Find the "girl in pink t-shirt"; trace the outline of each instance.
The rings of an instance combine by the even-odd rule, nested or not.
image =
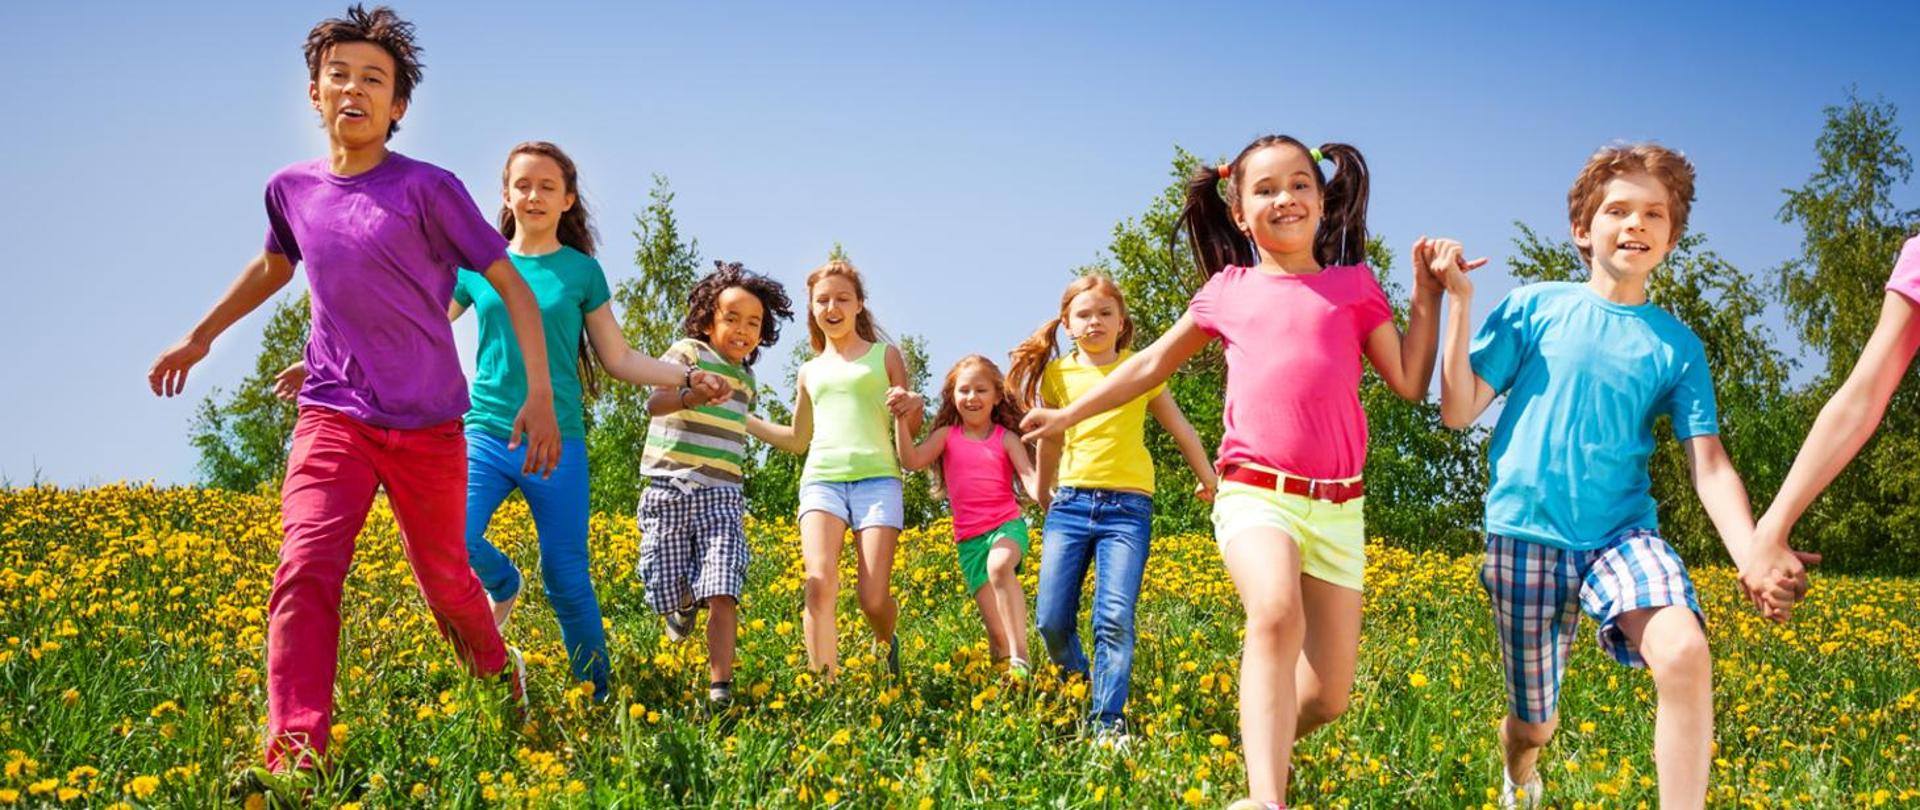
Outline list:
[[[1022,412],[997,366],[984,356],[970,355],[960,360],[947,374],[938,411],[926,440],[915,446],[912,429],[900,418],[895,434],[901,466],[910,471],[923,469],[940,460],[939,478],[948,495],[959,561],[967,589],[973,593],[987,631],[992,657],[1007,660],[1009,674],[1022,679],[1029,673],[1026,597],[1017,576],[1020,564],[1030,547],[1030,532],[1015,498],[1014,475],[1028,492],[1038,491],[1037,475],[1028,450],[1017,435]]]
[[[1358,395],[1364,356],[1394,392],[1412,401],[1424,400],[1434,367],[1441,286],[1430,266],[1470,268],[1456,242],[1420,240],[1413,247],[1415,290],[1406,335],[1395,326],[1389,302],[1365,262],[1368,173],[1360,152],[1342,143],[1312,149],[1289,136],[1256,139],[1226,166],[1203,168],[1191,178],[1180,222],[1187,230],[1192,257],[1208,280],[1180,319],[1150,347],[1129,359],[1091,391],[1062,409],[1037,409],[1024,419],[1027,438],[1056,437],[1081,420],[1131,399],[1161,382],[1215,338],[1223,342],[1228,364],[1224,435],[1217,464],[1222,477],[1213,512],[1217,541],[1247,614],[1241,669],[1240,720],[1251,798],[1234,807],[1284,807],[1288,764],[1295,737],[1334,720],[1348,704],[1359,637],[1364,546],[1362,473],[1367,447],[1366,419]],[[1331,180],[1322,172],[1322,161],[1334,165]]]

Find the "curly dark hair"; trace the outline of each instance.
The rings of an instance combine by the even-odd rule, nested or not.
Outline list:
[[[790,299],[783,286],[771,278],[745,269],[741,263],[715,260],[715,269],[696,284],[689,295],[687,313],[683,321],[683,332],[687,337],[705,340],[714,319],[720,295],[727,289],[737,287],[745,290],[758,298],[765,312],[762,322],[759,348],[754,349],[745,359],[745,366],[750,367],[758,360],[762,349],[777,345],[781,320],[792,320],[794,316]]]
[[[415,41],[413,24],[402,19],[388,6],[377,6],[369,11],[357,3],[348,7],[345,18],[329,18],[315,25],[308,34],[304,50],[311,81],[317,82],[324,57],[328,50],[338,45],[355,42],[369,42],[384,49],[394,61],[396,73],[393,79],[394,101],[402,103],[409,102],[413,89],[422,79],[422,65],[418,59],[422,49]],[[392,122],[386,136],[390,140],[399,128],[398,122]]]

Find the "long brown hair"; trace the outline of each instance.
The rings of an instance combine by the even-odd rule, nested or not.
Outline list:
[[[1204,277],[1211,277],[1228,266],[1255,266],[1260,260],[1255,244],[1237,225],[1240,167],[1248,156],[1260,149],[1278,145],[1292,146],[1311,156],[1313,151],[1297,139],[1284,135],[1266,135],[1247,145],[1226,167],[1225,178],[1219,166],[1202,165],[1190,176],[1184,205],[1174,231],[1185,228],[1194,260]],[[1366,261],[1367,228],[1366,221],[1370,182],[1366,162],[1355,146],[1332,142],[1319,147],[1320,158],[1334,164],[1335,174],[1329,182],[1318,161],[1310,158],[1312,174],[1323,198],[1323,214],[1314,238],[1313,256],[1322,266],[1356,264]]]
[[[962,422],[955,400],[955,390],[959,376],[970,367],[987,371],[995,383],[1000,399],[991,412],[989,421],[1019,436],[1020,424],[1025,415],[1025,410],[1016,399],[1006,377],[990,359],[982,355],[972,354],[962,358],[950,369],[943,382],[940,406],[929,428],[929,432],[945,427],[962,430]],[[930,468],[936,486],[944,492],[945,482],[941,464]]]
[[[563,193],[574,197],[574,204],[561,214],[556,233],[559,242],[589,256],[595,255],[595,237],[588,208],[579,190],[577,165],[558,145],[544,141],[527,141],[517,145],[509,152],[502,174],[503,189],[510,181],[511,164],[516,157],[522,154],[543,156],[553,161],[560,168],[564,182]],[[577,354],[578,373],[585,397],[596,397],[600,391],[592,360],[594,353],[584,326],[578,339]],[[517,223],[510,207],[503,203],[497,218],[499,231],[510,240],[516,235]]]
[[[1121,328],[1115,342],[1115,351],[1131,349],[1134,336],[1134,325],[1129,315],[1123,293],[1109,277],[1100,273],[1088,273],[1071,282],[1062,294],[1057,315],[1045,323],[1010,353],[1009,390],[1016,394],[1022,407],[1029,409],[1040,407],[1039,389],[1046,365],[1059,354],[1056,334],[1065,324],[1072,301],[1083,292],[1093,291],[1113,299],[1120,310]]]
[[[855,319],[855,333],[861,338],[871,343],[890,343],[885,333],[878,326],[867,304],[867,296],[861,274],[851,263],[843,259],[831,259],[810,273],[806,280],[807,302],[806,310],[807,314],[806,321],[811,348],[817,355],[826,349],[826,336],[816,321],[811,306],[812,291],[816,284],[827,277],[836,276],[848,279],[854,288],[856,298],[862,307]]]

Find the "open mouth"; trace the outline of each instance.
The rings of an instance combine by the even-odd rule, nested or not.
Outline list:
[[[367,118],[367,113],[359,108],[350,106],[341,108],[339,112],[340,117],[357,120]]]
[[[1643,242],[1635,241],[1629,241],[1618,244],[1617,250],[1629,253],[1644,253],[1650,251],[1650,246]]]

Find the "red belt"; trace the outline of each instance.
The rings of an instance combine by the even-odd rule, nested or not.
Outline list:
[[[1282,491],[1286,493],[1339,504],[1363,497],[1365,493],[1364,481],[1342,482],[1321,481],[1286,475],[1280,475],[1241,465],[1226,465],[1220,475],[1222,479],[1265,489]]]

